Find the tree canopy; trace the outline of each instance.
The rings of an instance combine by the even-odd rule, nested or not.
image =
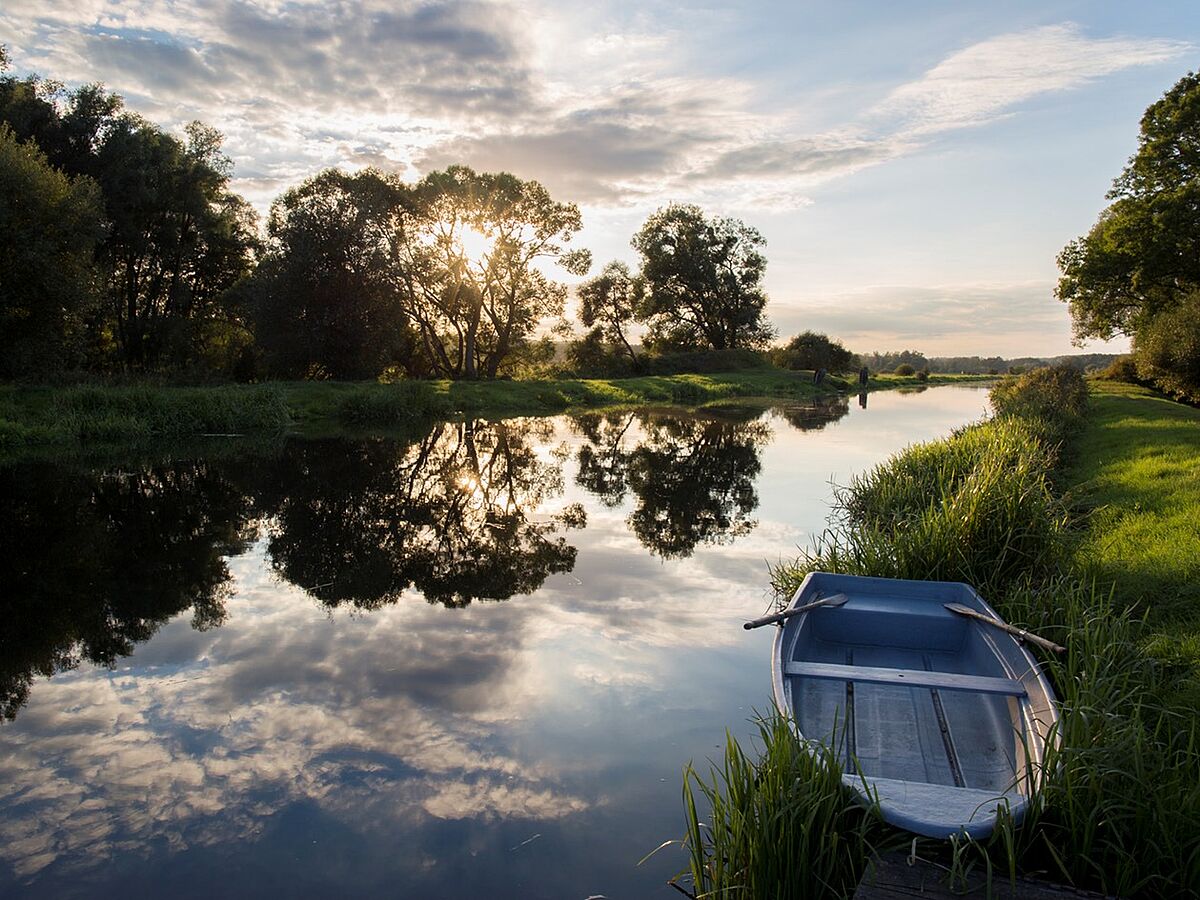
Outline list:
[[[32,142],[20,143],[9,125],[0,123],[0,376],[13,377],[55,368],[65,359],[81,359],[84,321],[95,311],[97,288],[93,259],[94,247],[102,235],[101,199],[97,184],[85,176],[71,178],[50,166],[44,153]]]
[[[632,239],[632,246],[641,255],[646,294],[641,313],[649,326],[645,344],[661,350],[761,348],[773,337],[773,330],[763,315],[767,298],[761,284],[767,263],[760,249],[766,243],[759,232],[734,218],[708,217],[697,205],[672,204],[655,212]]]
[[[1200,286],[1200,74],[1190,72],[1147,109],[1141,120],[1138,150],[1117,178],[1107,197],[1112,201],[1089,232],[1068,244],[1057,258],[1062,274],[1056,291],[1059,299],[1069,303],[1076,339],[1132,336],[1139,375],[1182,397],[1200,398],[1200,352],[1191,323]]]
[[[36,143],[51,165],[69,177],[87,176],[96,182],[102,202],[104,232],[94,254],[104,300],[103,313],[91,323],[95,347],[108,351],[92,361],[98,367],[117,367],[141,371],[191,364],[202,352],[201,344],[213,334],[213,323],[228,323],[234,315],[223,307],[226,291],[251,269],[256,238],[255,216],[247,203],[228,189],[232,163],[221,151],[221,133],[198,122],[187,127],[184,141],[124,109],[121,98],[92,83],[67,92],[60,84],[33,76],[21,79],[6,74],[0,77],[0,122],[8,125],[18,140]]]
[[[252,316],[266,372],[285,377],[372,378],[391,365],[401,366],[413,374],[422,374],[424,368],[415,354],[416,337],[398,297],[402,280],[399,248],[412,221],[412,193],[398,178],[370,169],[352,175],[330,168],[286,192],[271,205],[266,251],[249,289]]]
[[[508,358],[525,347],[542,319],[562,316],[567,287],[547,277],[539,266],[552,261],[573,274],[584,274],[591,263],[588,251],[567,249],[569,243],[582,224],[578,206],[554,201],[542,185],[504,173],[478,173],[463,165],[426,175],[414,188],[416,220],[402,247],[404,303],[418,330],[434,371],[448,377],[497,377]]]
[[[781,350],[773,353],[777,363],[783,367],[795,370],[814,370],[825,369],[832,372],[840,372],[849,370],[857,364],[857,357],[839,342],[832,340],[826,335],[810,331],[806,331],[791,338]]]
[[[1189,73],[1147,110],[1142,119],[1138,150],[1115,181],[1107,197],[1112,201],[1089,233],[1069,243],[1057,258],[1062,273],[1056,295],[1070,306],[1076,340],[1134,335],[1162,311],[1171,309],[1200,284],[1200,74]]]
[[[584,327],[592,329],[598,339],[622,347],[633,367],[637,367],[637,357],[625,334],[626,327],[636,319],[644,288],[641,278],[632,274],[625,262],[613,261],[606,265],[600,274],[579,285],[576,292],[579,299],[579,318]]]

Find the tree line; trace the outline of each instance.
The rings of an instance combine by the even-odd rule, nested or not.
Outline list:
[[[577,205],[556,200],[536,181],[454,165],[411,184],[379,170],[321,172],[276,198],[264,225],[247,202],[230,189],[232,166],[219,132],[197,121],[178,138],[124,107],[120,97],[95,83],[71,90],[39,76],[15,77],[0,47],[0,374],[10,379],[76,370],[108,372],[208,372],[235,378],[369,378],[388,372],[417,377],[492,378],[517,372],[553,354],[546,327],[569,333],[564,314],[568,288],[551,273],[587,274],[592,256],[571,242],[583,225]],[[636,324],[648,351],[762,349],[774,334],[764,315],[762,236],[738,220],[708,216],[697,206],[674,204],[653,214],[631,241],[642,261],[638,272],[614,262],[580,288],[581,318],[587,331],[577,357],[621,344],[638,365],[626,332]]]

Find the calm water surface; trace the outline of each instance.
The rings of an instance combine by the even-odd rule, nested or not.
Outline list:
[[[790,557],[824,525],[832,487],[900,448],[983,416],[986,393],[943,386],[917,394],[882,393],[821,408],[729,411],[716,416],[646,413],[444,424],[412,441],[291,441],[253,450],[216,446],[193,458],[149,459],[99,467],[40,464],[0,467],[0,896],[330,896],[557,898],[678,896],[663,883],[685,863],[674,847],[637,866],[648,850],[681,834],[681,767],[719,754],[726,727],[748,736],[753,712],[769,708],[769,629],[746,633],[739,624],[768,607],[767,562]]]

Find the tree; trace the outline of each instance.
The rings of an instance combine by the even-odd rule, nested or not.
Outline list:
[[[645,343],[661,350],[756,348],[765,345],[774,334],[763,314],[767,298],[761,287],[766,261],[760,250],[765,241],[756,230],[733,218],[708,218],[698,206],[674,204],[656,211],[631,241],[641,257],[646,294],[641,313],[650,328]]]
[[[627,265],[619,261],[613,261],[606,265],[601,274],[581,284],[577,289],[580,321],[586,328],[593,329],[603,341],[621,345],[628,356],[632,367],[636,370],[638,361],[635,353],[623,331],[636,317],[643,290],[643,284],[640,278],[632,276]]]
[[[1076,340],[1138,334],[1163,312],[1177,307],[1200,283],[1200,74],[1189,73],[1146,110],[1142,119],[1138,149],[1107,195],[1111,201],[1089,233],[1069,243],[1057,257],[1062,275],[1056,292],[1059,299],[1069,304]]]
[[[1190,294],[1173,308],[1154,317],[1152,321],[1138,332],[1134,341],[1134,354],[1138,376],[1152,381],[1169,394],[1192,403],[1200,403],[1200,290]]]
[[[267,371],[284,377],[373,378],[389,366],[399,365],[413,374],[422,374],[425,368],[419,358],[416,336],[401,300],[400,248],[411,223],[413,203],[411,192],[397,177],[371,169],[352,174],[329,168],[275,199],[269,216],[267,249],[249,290],[255,331]]]
[[[102,234],[101,200],[97,183],[86,177],[70,178],[50,166],[45,156],[34,143],[20,143],[9,125],[0,124],[0,376],[13,377],[54,370],[79,359],[84,321],[96,304],[97,291],[92,251]]]
[[[479,173],[460,165],[427,175],[415,188],[417,219],[403,246],[403,280],[406,307],[420,333],[424,348],[436,372],[454,378],[496,377],[513,354],[527,343],[541,321],[562,314],[567,288],[547,277],[539,266],[552,260],[573,274],[584,274],[591,263],[587,250],[568,250],[566,246],[582,224],[577,206],[555,202],[542,185],[504,173]]]
[[[195,122],[187,127],[184,141],[125,110],[120,97],[93,83],[68,92],[60,84],[34,76],[21,79],[6,75],[0,77],[0,121],[10,125],[18,139],[36,142],[51,164],[69,176],[88,176],[98,182],[103,200],[105,234],[95,253],[107,306],[92,326],[98,344],[113,346],[119,366],[141,371],[195,362],[215,324],[229,323],[237,315],[226,307],[229,289],[250,271],[255,249],[257,224],[251,207],[227,189],[232,166],[221,150],[221,136],[216,130]]]
[[[856,356],[848,350],[839,342],[832,340],[825,335],[810,331],[806,331],[795,336],[779,351],[773,353],[778,365],[793,370],[814,370],[825,369],[832,372],[841,372],[850,370],[855,366]]]
[[[221,134],[197,122],[188,126],[186,144],[134,115],[124,114],[111,124],[95,158],[96,175],[104,194],[109,230],[98,256],[107,271],[109,308],[121,359],[126,368],[142,371],[156,369],[166,362],[184,362],[194,354],[199,323],[222,314],[222,295],[250,271],[254,246],[254,214],[247,203],[227,190],[232,165],[220,150]]]

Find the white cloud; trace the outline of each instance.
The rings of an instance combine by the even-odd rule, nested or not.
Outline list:
[[[897,131],[907,134],[922,135],[983,124],[1010,111],[1019,104],[1043,94],[1074,89],[1090,81],[1131,67],[1157,64],[1177,58],[1189,50],[1191,45],[1177,40],[1116,38],[1088,38],[1076,24],[1066,23],[997,36],[955,52],[915,81],[896,88],[873,112],[879,119],[898,121]]]

